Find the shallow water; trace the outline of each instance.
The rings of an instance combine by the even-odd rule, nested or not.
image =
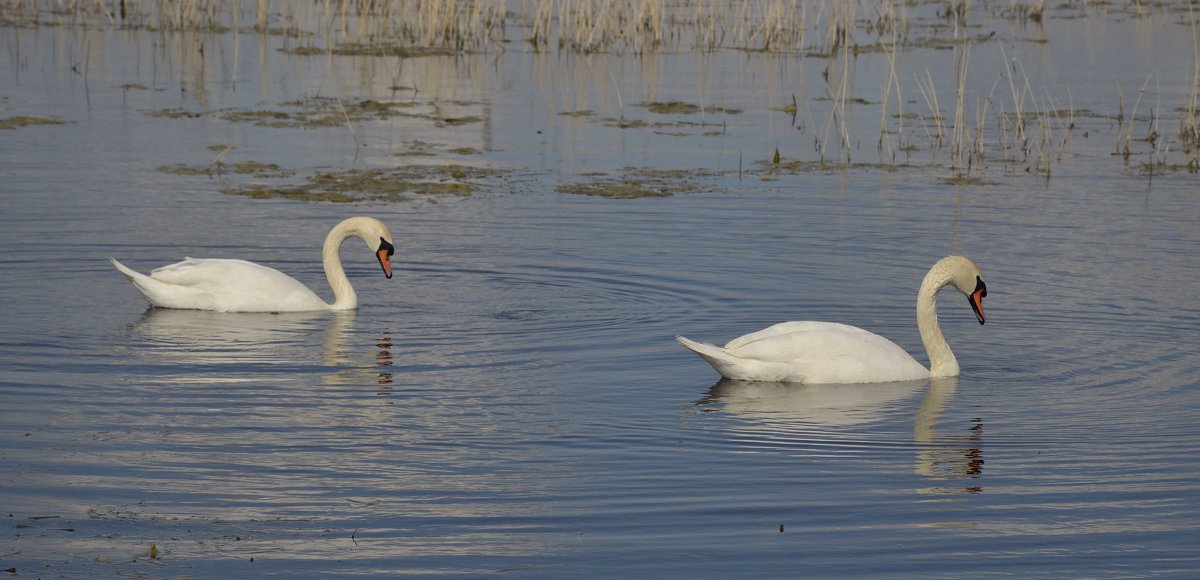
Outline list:
[[[1143,177],[1112,156],[1112,122],[1085,118],[1050,180],[993,162],[980,185],[947,185],[944,166],[883,171],[864,167],[773,174],[750,162],[811,140],[770,109],[789,101],[796,74],[821,75],[812,59],[721,54],[711,70],[748,82],[720,83],[724,106],[744,108],[723,138],[632,132],[556,113],[587,108],[617,116],[615,99],[541,76],[568,70],[611,83],[601,56],[558,68],[516,48],[436,74],[429,59],[412,59],[427,92],[487,116],[487,123],[442,128],[405,119],[334,129],[270,129],[213,118],[165,119],[140,112],[179,106],[200,110],[283,102],[332,85],[347,98],[377,95],[392,78],[379,74],[330,81],[321,62],[241,47],[237,82],[231,82],[229,40],[207,39],[204,76],[143,33],[0,28],[7,55],[0,64],[0,115],[51,115],[72,123],[0,131],[0,293],[6,297],[0,343],[0,508],[0,566],[31,576],[292,577],[399,573],[567,576],[1193,576],[1200,570],[1194,539],[1200,527],[1200,307],[1200,206],[1192,173]],[[940,320],[964,370],[958,379],[834,387],[721,382],[706,364],[674,343],[676,333],[716,343],[785,319],[825,319],[860,325],[920,353],[912,312],[916,288],[930,263],[949,252],[969,255],[988,280],[987,325],[979,326],[961,296],[943,294]],[[325,294],[318,244],[331,223],[352,213],[376,215],[397,233],[396,277],[387,281],[355,242],[342,252],[362,305],[354,314],[246,315],[152,310],[106,260],[110,255],[143,272],[186,255],[247,258],[279,268]],[[483,151],[468,161],[514,169],[473,195],[354,205],[253,199],[219,193],[222,178],[157,172],[159,165],[209,163],[213,144],[234,144],[248,158],[305,171],[391,163],[416,140],[436,140],[436,151],[467,142]],[[715,170],[696,191],[660,198],[620,200],[560,194],[555,185],[628,165]],[[625,93],[692,100],[695,69],[661,66],[653,76],[614,56]],[[1077,27],[1112,39],[1145,21],[1095,17],[1048,21],[1046,36],[1077,47],[1096,41]],[[1107,75],[1066,67],[1044,50],[1047,70],[1072,70],[1074,106],[1100,109],[1113,97]],[[1149,47],[1136,41],[1116,74],[1128,88],[1145,80],[1139,59],[1191,38],[1181,26]],[[90,45],[87,85],[69,66]],[[864,55],[859,86],[878,81]],[[1158,60],[1163,69],[1188,69],[1188,59]],[[934,64],[943,50],[908,56]],[[152,91],[119,89],[136,80]]]

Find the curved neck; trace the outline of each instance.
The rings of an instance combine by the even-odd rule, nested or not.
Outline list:
[[[938,324],[936,305],[936,295],[950,280],[950,271],[939,261],[925,276],[917,297],[917,321],[920,335],[929,359],[931,376],[935,377],[958,376],[959,368],[956,358],[948,345]]]
[[[362,236],[355,220],[351,219],[340,223],[329,232],[324,241],[322,257],[326,276],[334,295],[334,301],[329,307],[334,310],[340,310],[353,309],[357,307],[357,296],[346,275],[340,261],[340,248],[344,240],[353,236]]]

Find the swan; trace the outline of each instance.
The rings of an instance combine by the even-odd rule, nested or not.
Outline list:
[[[980,325],[986,321],[981,301],[987,293],[980,269],[970,259],[960,256],[948,256],[934,264],[924,278],[917,296],[917,325],[931,364],[929,370],[892,341],[863,329],[839,323],[811,321],[784,322],[734,339],[722,347],[697,342],[678,335],[677,341],[703,358],[724,377],[737,380],[822,384],[887,382],[958,376],[960,368],[937,323],[936,295],[945,285],[952,285],[966,296]]]
[[[334,294],[334,303],[327,303],[302,283],[274,269],[251,262],[233,259],[199,259],[187,257],[183,261],[155,269],[149,276],[136,272],[110,257],[110,261],[155,307],[230,312],[296,312],[330,310],[351,310],[357,308],[357,296],[344,272],[338,254],[343,241],[354,236],[362,238],[374,253],[387,278],[392,278],[391,259],[394,253],[391,233],[383,223],[371,217],[351,217],[335,225],[325,238],[322,255],[325,273]]]

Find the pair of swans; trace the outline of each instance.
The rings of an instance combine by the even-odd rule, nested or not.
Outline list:
[[[923,280],[917,299],[918,328],[932,367],[927,369],[895,343],[863,329],[838,323],[807,321],[784,322],[734,339],[722,347],[696,342],[678,335],[677,340],[712,365],[724,377],[736,380],[805,383],[863,383],[912,380],[959,375],[959,366],[937,323],[936,294],[948,284],[965,294],[980,324],[986,322],[981,302],[987,291],[979,267],[963,256],[949,256],[934,264]],[[241,312],[293,312],[356,309],[357,297],[340,263],[339,250],[344,240],[358,235],[374,253],[387,278],[391,279],[392,235],[385,225],[372,217],[352,217],[337,224],[324,239],[323,266],[336,300],[328,304],[300,282],[276,270],[243,260],[192,258],[153,270],[147,277],[110,258],[112,262],[154,306],[164,308]]]

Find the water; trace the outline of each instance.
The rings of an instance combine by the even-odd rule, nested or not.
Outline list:
[[[441,574],[563,576],[1195,576],[1200,570],[1194,539],[1200,527],[1200,354],[1198,203],[1194,175],[1179,171],[1147,179],[1110,154],[1116,129],[1109,120],[1085,117],[1050,180],[992,161],[981,185],[947,185],[944,165],[887,171],[863,167],[771,175],[757,165],[779,141],[785,151],[811,151],[811,137],[785,125],[764,101],[789,101],[790,83],[723,84],[725,106],[741,106],[725,137],[694,138],[616,129],[555,113],[586,107],[550,105],[579,84],[527,81],[552,70],[518,49],[441,73],[438,97],[490,115],[487,123],[437,129],[419,119],[362,124],[356,129],[269,129],[212,118],[164,119],[140,112],[182,105],[203,110],[281,102],[317,90],[325,64],[241,47],[238,84],[211,70],[198,86],[188,60],[150,48],[150,35],[4,27],[0,115],[53,115],[72,123],[0,132],[0,292],[6,298],[0,342],[0,497],[0,568],[43,577],[207,577]],[[716,343],[785,319],[828,319],[868,327],[924,359],[913,319],[915,291],[927,267],[947,253],[967,254],[982,266],[988,283],[988,324],[979,326],[961,296],[942,294],[940,320],[964,370],[958,379],[834,387],[721,382],[705,363],[673,342],[676,333]],[[392,281],[353,243],[341,253],[363,305],[353,314],[242,315],[153,310],[105,260],[111,255],[143,271],[187,255],[247,258],[279,268],[328,296],[318,259],[321,237],[338,218],[370,214],[389,224],[398,239]],[[467,141],[484,151],[468,161],[516,169],[468,197],[421,197],[402,203],[333,204],[227,196],[216,189],[236,177],[179,176],[155,170],[159,165],[209,163],[215,144],[236,144],[240,155],[307,171],[399,163],[392,153],[433,138],[439,151]],[[595,170],[617,175],[634,160],[660,168],[717,168],[698,191],[661,198],[619,200],[566,195],[554,187]],[[666,67],[654,79],[619,69],[628,101],[645,81],[659,97],[692,99],[690,71]],[[733,76],[803,68],[792,58],[738,56],[712,66]],[[1088,69],[1071,89],[1076,107],[1103,108],[1113,80]],[[1144,26],[1139,19],[1097,18],[1048,22],[1046,37],[1088,43],[1053,26]],[[383,74],[338,85],[348,99],[393,82]],[[1189,34],[1184,26],[1151,48],[1134,43],[1131,64]],[[204,62],[227,63],[233,49],[209,37]],[[92,46],[86,90],[68,63]],[[1126,86],[1141,85],[1146,71],[1133,65],[1117,71]],[[610,116],[610,97],[576,96]],[[579,61],[578,69],[609,83],[608,71]],[[135,80],[155,87],[143,93],[118,88]],[[875,82],[864,56],[860,86]],[[1160,63],[1187,70],[1186,58]]]

